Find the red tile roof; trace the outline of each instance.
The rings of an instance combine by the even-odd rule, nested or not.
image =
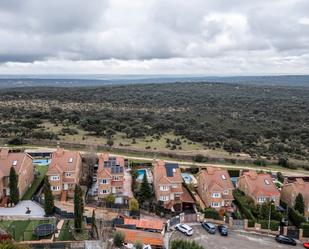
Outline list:
[[[248,171],[250,172],[245,172],[243,176],[240,177],[244,177],[246,181],[251,193],[256,197],[260,196],[267,197],[275,196],[279,196],[280,194],[277,188],[273,182],[272,179],[271,175],[264,173],[257,174],[255,171]]]
[[[153,220],[139,219],[141,220],[125,218],[124,220],[124,224],[127,225],[136,225],[137,228],[149,229],[162,230],[163,230],[164,226],[164,222],[163,222],[160,220]]]
[[[11,167],[14,167],[15,170],[18,174],[20,170],[27,157],[31,158],[31,160],[32,160],[31,156],[29,154],[22,152],[14,153],[16,152],[8,152],[10,151],[6,148],[2,148],[0,152],[0,177],[9,176],[9,174]]]

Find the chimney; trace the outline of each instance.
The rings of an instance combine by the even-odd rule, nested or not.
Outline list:
[[[252,170],[250,171],[249,172],[249,176],[252,180],[256,180],[257,178],[257,172]]]
[[[9,151],[7,148],[2,148],[0,152],[0,158],[2,159],[6,159],[8,157]]]

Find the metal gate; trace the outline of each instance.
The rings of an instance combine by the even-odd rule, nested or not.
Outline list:
[[[193,213],[195,214],[185,214],[184,217],[184,222],[187,223],[192,223],[197,221],[197,214]]]
[[[242,220],[236,219],[234,220],[233,221],[233,228],[239,230],[239,229],[243,229],[244,227],[244,221]]]
[[[288,227],[287,232],[287,236],[291,237],[295,239],[299,239],[299,229],[297,228],[292,227]]]

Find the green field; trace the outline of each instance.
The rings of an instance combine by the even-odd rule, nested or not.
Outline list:
[[[46,173],[48,169],[48,167],[46,166],[35,166],[37,172],[38,170],[39,174],[37,177],[36,176],[31,187],[27,190],[22,199],[23,200],[31,200],[32,197],[37,190],[41,183],[44,179]]]
[[[38,225],[47,223],[51,223],[54,221],[50,220],[18,220],[16,221],[1,221],[0,223],[0,227],[7,232],[17,241],[37,240],[37,239],[33,233],[33,231]]]

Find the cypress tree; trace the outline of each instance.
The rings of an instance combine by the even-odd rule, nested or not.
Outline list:
[[[18,175],[16,173],[15,169],[12,167],[11,166],[9,177],[9,181],[10,197],[10,201],[16,205],[19,201],[19,197],[18,180]]]
[[[51,186],[50,184],[47,176],[45,176],[44,181],[44,198],[45,196],[44,208],[46,215],[52,215],[54,210],[54,197],[51,190]]]
[[[296,198],[295,201],[294,209],[299,212],[299,213],[303,215],[304,213],[305,206],[304,203],[303,195],[300,193],[299,193]]]
[[[92,236],[94,239],[98,238],[98,230],[96,224],[95,211],[93,210],[91,221],[91,230]]]
[[[79,185],[76,185],[74,193],[74,215],[75,215],[74,219],[74,223],[75,231],[79,233],[82,231],[82,222],[84,210],[83,195],[82,191]]]
[[[144,174],[142,184],[141,182],[140,193],[140,200],[150,200],[152,196],[152,194],[150,186],[148,182],[148,180],[146,174]]]

